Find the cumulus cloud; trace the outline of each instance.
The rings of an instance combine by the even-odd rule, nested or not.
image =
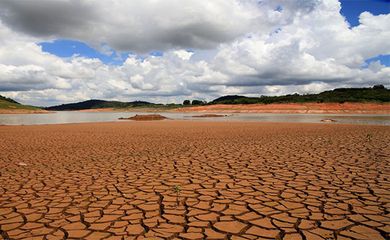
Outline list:
[[[107,1],[33,0],[20,1],[2,0],[0,6],[0,93],[29,104],[48,105],[98,98],[128,101],[137,99],[159,102],[179,102],[187,98],[211,99],[226,94],[244,94],[248,95],[300,93],[317,92],[338,87],[354,87],[381,84],[389,86],[390,68],[375,60],[366,66],[365,61],[378,55],[390,54],[390,28],[387,24],[390,20],[390,14],[375,16],[367,12],[360,14],[360,25],[351,28],[340,13],[340,3],[336,0],[223,0],[207,1],[149,0],[140,2],[112,0]],[[85,42],[103,51],[108,49],[132,51],[122,65],[108,65],[97,59],[75,56],[68,58],[61,58],[43,51],[37,42],[59,38],[70,38]],[[162,56],[138,55],[152,50],[164,51]]]
[[[354,28],[350,29],[348,24],[339,12],[340,6],[337,1],[324,1],[320,3],[316,1],[315,8],[302,15],[298,14],[291,23],[280,28],[272,34],[255,33],[249,38],[243,38],[221,48],[216,57],[215,63],[218,70],[232,76],[229,80],[220,84],[237,86],[258,85],[302,85],[314,82],[348,82],[352,83],[364,75],[366,81],[383,83],[389,85],[388,76],[382,73],[386,68],[379,71],[361,68],[366,59],[374,57],[380,54],[389,54],[390,45],[385,42],[390,36],[390,27],[384,23],[390,21],[390,14],[375,16],[366,12],[361,14],[360,18],[361,24]]]
[[[23,1],[3,0],[0,4],[0,16],[4,23],[15,30],[39,37],[64,38],[75,39],[87,42],[97,48],[102,44],[107,44],[117,50],[127,50],[143,52],[173,48],[210,48],[215,47],[222,42],[228,42],[240,36],[250,30],[257,17],[252,8],[254,3],[250,1],[228,0],[215,0],[211,1],[201,0],[153,0],[133,1],[111,0],[100,1],[82,0],[75,1],[71,0],[27,0]]]

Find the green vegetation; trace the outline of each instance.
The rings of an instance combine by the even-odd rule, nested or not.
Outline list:
[[[192,100],[192,103],[191,100],[184,100],[182,105],[184,106],[195,105],[206,105],[207,103],[206,101],[198,100]]]
[[[77,103],[65,104],[45,108],[46,110],[59,111],[66,111],[79,110],[90,109],[109,108],[122,109],[133,108],[137,108],[146,109],[144,108],[153,109],[171,109],[176,108],[182,106],[179,104],[156,104],[148,102],[143,101],[125,102],[115,101],[93,100],[89,100],[81,102]]]
[[[206,101],[198,100],[193,100],[192,103],[192,105],[204,105],[208,103]]]
[[[127,109],[143,111],[147,110],[156,111],[162,111],[185,107],[204,105],[221,104],[254,104],[258,103],[262,104],[281,103],[305,103],[309,102],[320,103],[333,103],[356,102],[365,102],[386,103],[390,103],[390,90],[385,88],[383,85],[377,85],[371,88],[342,88],[324,92],[317,94],[306,94],[302,95],[298,94],[294,94],[281,96],[271,96],[249,97],[233,95],[220,97],[209,103],[201,100],[184,100],[182,104],[158,104],[142,101],[124,102],[116,101],[90,100],[82,102],[67,104],[45,108],[46,110],[59,111],[66,111],[92,109],[107,108],[121,109],[125,110]]]
[[[14,100],[10,98],[5,97],[0,95],[0,101],[8,102],[18,104],[20,104]]]
[[[305,103],[309,102],[324,103],[333,103],[356,102],[370,102],[383,103],[390,102],[390,89],[386,89],[383,85],[376,85],[372,88],[341,88],[323,92],[318,94],[304,94],[306,95],[295,94],[280,96],[271,96],[251,97],[239,96],[235,95],[225,96],[213,100],[210,104],[253,104],[260,103],[264,104],[279,103]]]
[[[179,185],[174,185],[173,188],[173,190],[176,194],[176,202],[177,206],[178,206],[180,202],[179,203],[179,199],[181,191],[181,186]]]
[[[39,108],[31,106],[23,105],[19,103],[12,99],[8,98],[5,97],[0,95],[0,109],[8,109],[13,110],[11,109],[20,110],[39,110]]]
[[[370,142],[371,142],[372,138],[372,134],[367,134],[366,137],[367,141]]]

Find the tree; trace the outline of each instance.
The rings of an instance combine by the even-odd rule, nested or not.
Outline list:
[[[192,103],[192,105],[201,105],[205,104],[205,102],[200,100],[193,100]]]
[[[183,103],[183,105],[190,105],[191,104],[190,100],[184,100]]]
[[[384,85],[375,85],[374,84],[373,89],[385,89]]]

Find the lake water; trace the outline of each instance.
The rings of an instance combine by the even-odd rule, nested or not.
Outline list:
[[[241,113],[227,114],[227,117],[217,118],[193,118],[194,115],[200,115],[204,113],[185,113],[159,112],[159,114],[163,115],[171,119],[178,120],[207,121],[244,121],[267,122],[289,122],[312,123],[321,123],[321,120],[329,118],[336,120],[336,123],[358,124],[381,125],[386,125],[390,126],[390,114],[386,115],[348,114],[271,114]],[[97,122],[108,122],[119,121],[118,118],[123,117],[129,117],[138,114],[150,114],[152,113],[129,112],[65,112],[59,112],[47,114],[0,114],[0,125],[29,125],[52,124],[74,123]]]

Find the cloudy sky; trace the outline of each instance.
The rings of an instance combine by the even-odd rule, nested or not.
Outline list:
[[[10,97],[27,104],[45,106],[91,99],[120,100],[124,101],[145,100],[156,102],[181,102],[185,99],[197,99],[210,100],[222,95],[237,94],[252,96],[294,93],[312,93],[339,87],[356,87],[380,84],[390,87],[390,2],[385,0],[160,0],[0,0],[0,94]]]

